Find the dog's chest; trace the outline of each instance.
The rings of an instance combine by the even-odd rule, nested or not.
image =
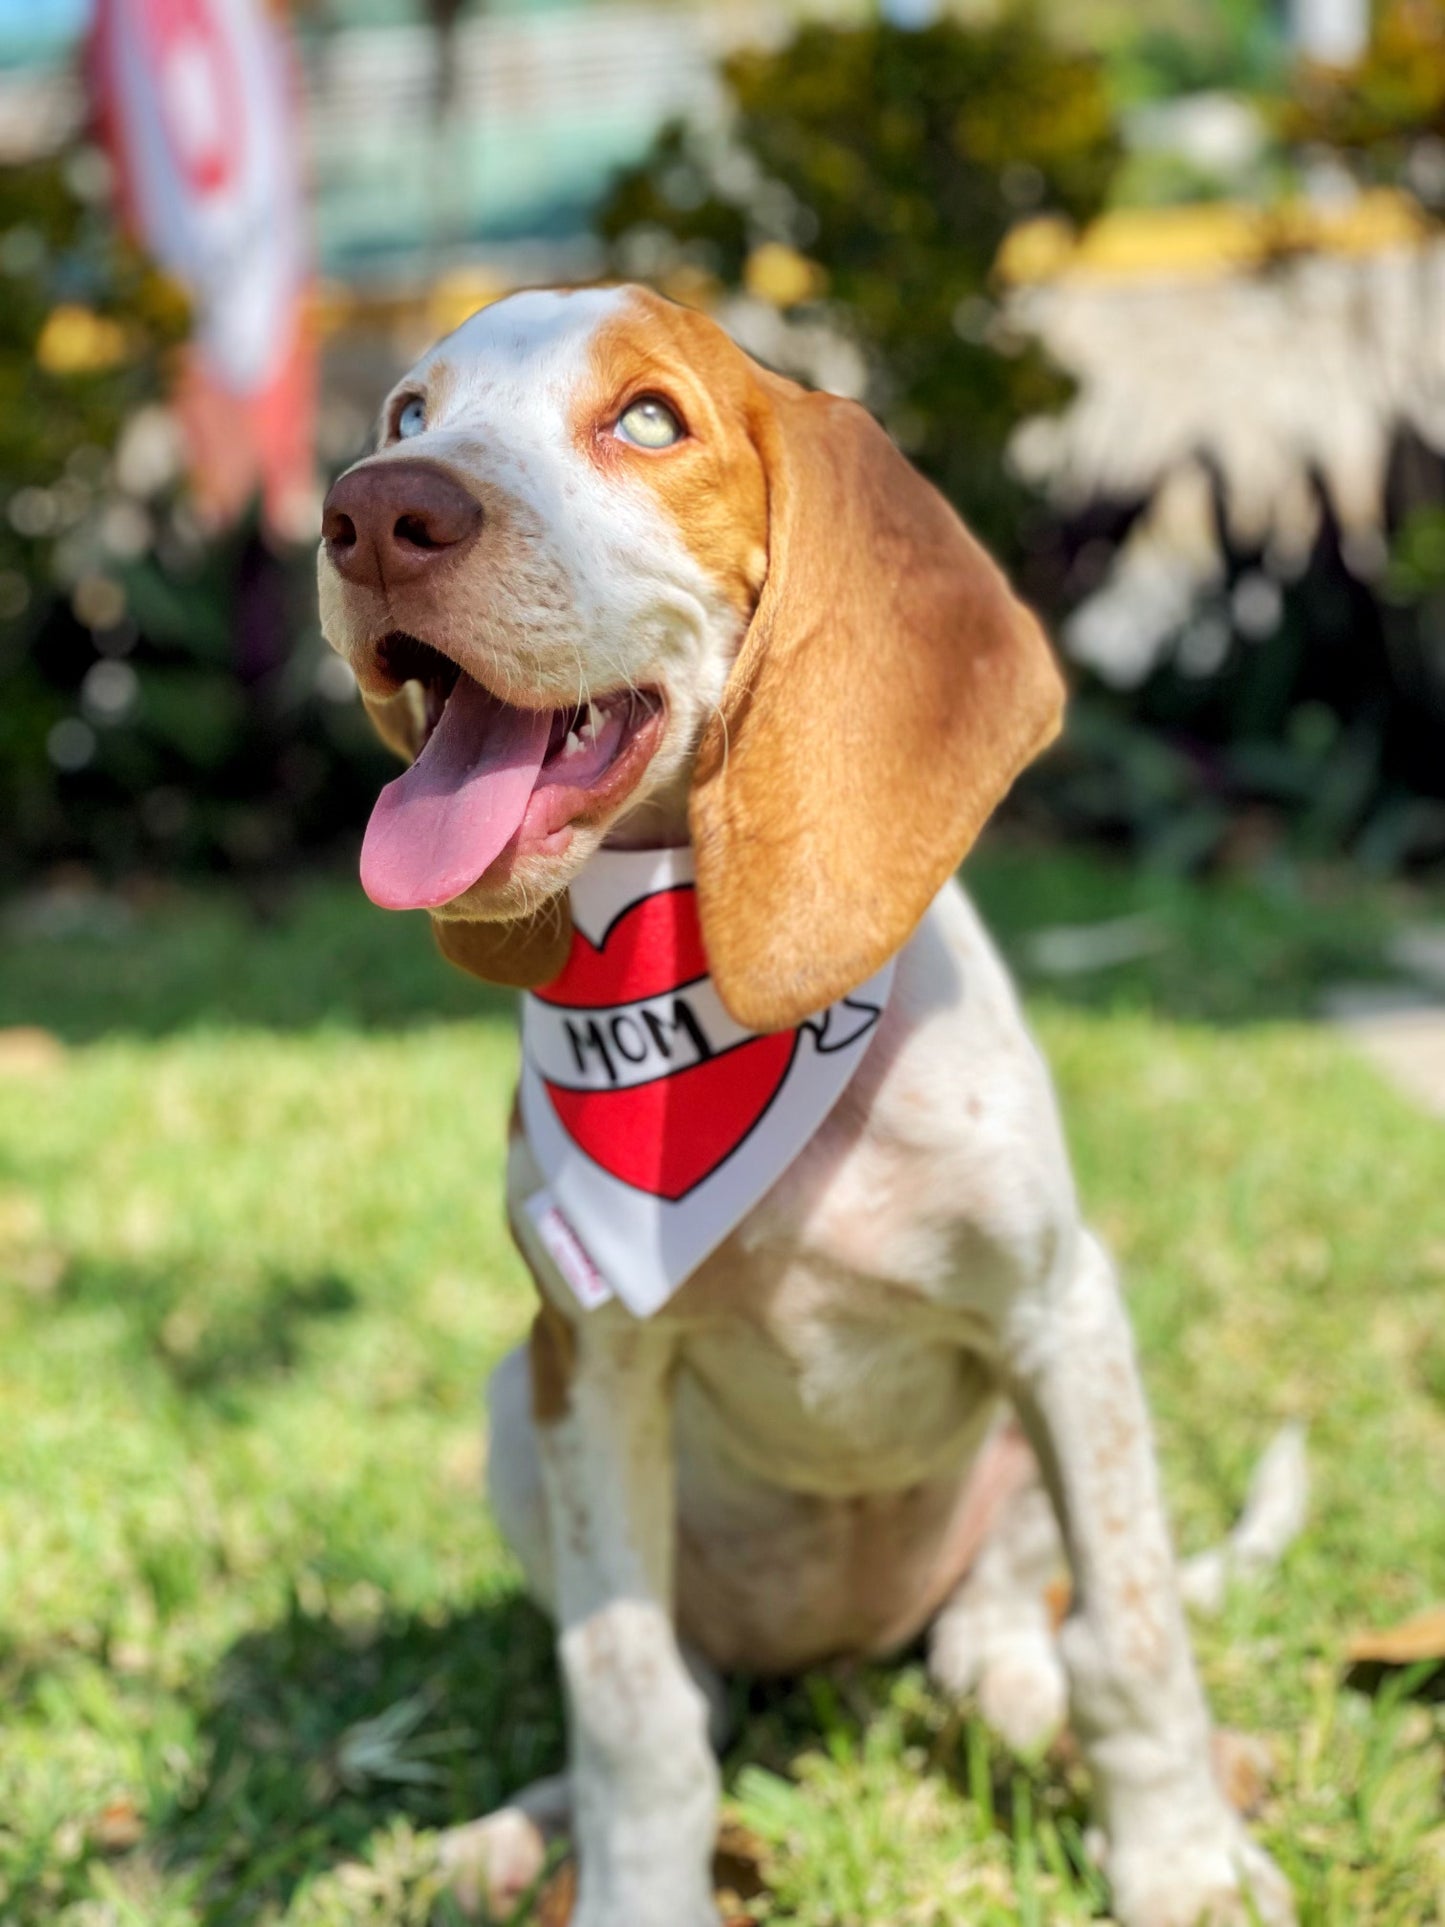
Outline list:
[[[1017,1159],[1011,1108],[994,1092],[992,1110],[974,1095],[966,1052],[950,1051],[904,1007],[888,1018],[879,1046],[827,1123],[770,1193],[661,1314],[678,1324],[685,1381],[679,1409],[696,1442],[728,1451],[760,1476],[813,1490],[847,1493],[894,1488],[929,1478],[967,1456],[993,1404],[993,1308],[1006,1296],[1028,1256],[1042,1192],[1034,1185],[1023,1228],[997,1209],[999,1166]]]
[[[1046,1270],[1072,1208],[1072,1193],[1048,1082],[996,957],[961,894],[947,891],[899,961],[892,997],[866,1056],[833,1112],[768,1193],[655,1317],[675,1332],[680,1366],[679,1415],[692,1443],[747,1464],[761,1479],[842,1494],[886,1490],[927,1478],[966,1455],[992,1404],[996,1323],[1022,1282]],[[517,1142],[511,1175],[514,1203],[539,1182],[523,1142]],[[544,1288],[566,1305],[567,1290],[539,1263]]]
[[[680,1347],[679,1418],[689,1445],[713,1447],[766,1480],[803,1490],[844,1495],[899,1488],[925,1480],[965,1459],[992,1404],[993,1379],[971,1322],[891,1288],[797,1259],[773,1278],[754,1264],[735,1284],[727,1311],[687,1322]]]

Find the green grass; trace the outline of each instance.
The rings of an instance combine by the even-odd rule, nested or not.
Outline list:
[[[5,1927],[445,1922],[427,1872],[427,1830],[476,1813],[560,1757],[561,1732],[547,1639],[481,1506],[480,1385],[529,1320],[529,1288],[501,1230],[498,1183],[514,1050],[505,1003],[445,971],[412,921],[382,916],[345,883],[300,887],[261,922],[231,899],[176,897],[88,931],[11,937],[0,955],[0,1024],[43,1024],[71,1045],[53,1071],[0,1078],[0,1915]],[[1374,973],[1396,906],[1329,890],[1196,890],[1070,860],[997,856],[978,871],[979,896],[1022,958],[1034,925],[1148,911],[1161,932],[1157,953],[1121,969],[1034,986],[1034,1017],[1059,1079],[1086,1200],[1126,1266],[1182,1546],[1209,1544],[1229,1522],[1254,1458],[1283,1417],[1310,1421],[1317,1492],[1310,1529],[1277,1577],[1198,1632],[1219,1717],[1271,1738],[1279,1773],[1260,1825],[1296,1882],[1307,1927],[1445,1923],[1442,1708],[1426,1695],[1356,1693],[1342,1683],[1347,1634],[1445,1599],[1445,1137],[1307,1018],[1323,982]],[[768,1844],[769,1920],[798,1927],[999,1927],[1092,1919],[1106,1903],[1080,1849],[1084,1787],[1067,1757],[1018,1765],[925,1687],[916,1657],[893,1669],[841,1670],[739,1695],[746,1718],[727,1775],[733,1809]]]

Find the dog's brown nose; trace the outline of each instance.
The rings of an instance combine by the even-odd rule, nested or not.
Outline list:
[[[326,497],[323,509],[323,537],[329,558],[346,580],[378,590],[412,584],[445,557],[455,558],[475,540],[483,521],[483,509],[469,492],[443,470],[430,462],[397,460],[360,466],[339,478]]]

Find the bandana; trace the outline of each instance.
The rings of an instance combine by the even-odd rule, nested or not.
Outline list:
[[[725,1011],[709,974],[697,910],[692,851],[598,851],[570,887],[574,935],[568,962],[555,982],[523,997],[521,1103],[523,1129],[546,1182],[524,1207],[574,1295],[588,1309],[616,1296],[639,1318],[656,1312],[762,1198],[813,1136],[849,1084],[887,1002],[893,961],[861,988],[794,1029],[761,1035],[742,1028]]]

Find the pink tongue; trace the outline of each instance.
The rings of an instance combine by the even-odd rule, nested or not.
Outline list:
[[[361,881],[367,894],[378,906],[394,909],[431,908],[451,900],[475,882],[507,844],[520,825],[546,751],[554,712],[521,710],[502,703],[463,672],[449,696],[437,725],[414,764],[381,791],[367,826],[361,854]]]

